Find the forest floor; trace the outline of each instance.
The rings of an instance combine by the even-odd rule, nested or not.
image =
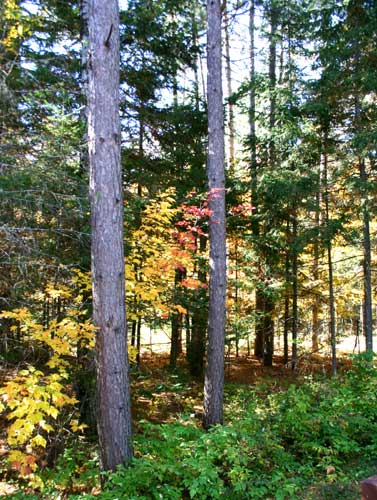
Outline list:
[[[169,358],[167,353],[151,354],[144,352],[139,367],[132,368],[132,398],[134,429],[136,436],[144,420],[157,425],[182,421],[182,415],[189,416],[192,424],[201,427],[203,391],[203,382],[189,377],[185,360],[181,358],[175,371],[171,372],[168,368]],[[286,367],[281,356],[275,356],[273,367],[264,367],[258,359],[243,352],[241,357],[227,356],[225,375],[227,388],[243,386],[243,390],[257,388],[269,394],[284,391],[292,384],[300,385],[310,376],[323,376],[331,374],[331,359],[318,355],[306,355],[301,357],[297,370],[294,374],[290,367]],[[339,500],[355,500],[360,498],[360,490],[359,481],[353,479],[346,485],[338,486],[336,481],[313,484],[308,489],[307,495],[301,497],[316,500],[328,499]],[[70,491],[70,488],[63,488],[61,499],[70,498],[69,494],[88,491],[101,497],[101,485],[88,488],[83,484]],[[15,491],[14,483],[0,480],[0,498],[12,498]],[[0,455],[6,452],[5,431],[6,419],[0,421]],[[344,356],[339,359],[339,371],[346,371],[351,365],[350,357]],[[363,469],[367,475],[371,475],[377,471],[366,463]],[[232,389],[229,390],[228,399],[232,397]],[[14,496],[14,498],[29,498],[28,496]]]
[[[177,369],[173,374],[169,370],[169,355],[165,353],[158,353],[149,354],[144,351],[139,368],[133,370],[132,381],[132,403],[134,424],[137,428],[137,422],[144,419],[157,423],[163,423],[170,422],[186,412],[194,413],[200,418],[202,410],[203,392],[203,381],[193,379],[189,376],[185,360],[181,357],[178,363]],[[255,387],[263,385],[270,391],[276,391],[285,390],[290,384],[303,382],[306,377],[312,375],[331,376],[331,358],[315,354],[302,355],[295,372],[293,372],[290,365],[284,366],[283,356],[274,356],[273,366],[265,367],[257,357],[248,355],[244,352],[238,357],[233,355],[226,358],[225,373],[225,383]],[[351,365],[351,361],[348,355],[345,353],[338,358],[338,370],[343,371],[348,369]]]

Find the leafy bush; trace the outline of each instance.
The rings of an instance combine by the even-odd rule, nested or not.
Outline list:
[[[82,310],[76,308],[81,300],[72,300],[71,291],[66,287],[59,289],[48,287],[45,292],[51,297],[71,298],[73,305],[67,309],[64,318],[51,320],[48,325],[43,324],[31,311],[25,308],[2,312],[0,318],[11,320],[15,323],[10,329],[20,328],[23,344],[31,343],[46,353],[46,362],[38,369],[30,364],[21,369],[16,367],[11,376],[0,389],[0,412],[4,412],[10,424],[7,428],[7,443],[9,447],[7,459],[12,470],[19,472],[20,477],[27,478],[33,487],[44,487],[38,475],[34,474],[41,462],[48,461],[48,457],[58,442],[62,434],[70,435],[71,432],[81,432],[85,426],[78,421],[75,406],[78,402],[74,396],[71,382],[73,369],[76,364],[78,349],[94,347],[94,326],[87,320],[81,321]]]
[[[361,460],[364,453],[371,457],[377,457],[377,383],[376,371],[370,362],[357,358],[352,369],[344,377],[331,381],[316,381],[308,379],[301,385],[291,385],[288,390],[269,394],[264,391],[228,387],[228,425],[215,427],[208,432],[203,432],[196,421],[188,420],[173,424],[155,425],[146,422],[142,423],[142,432],[136,439],[136,457],[128,469],[120,467],[117,473],[111,475],[101,498],[105,500],[127,499],[131,500],[156,499],[173,500],[194,498],[199,500],[231,498],[244,499],[255,499],[316,498],[316,493],[303,497],[309,483],[325,481],[328,499],[336,485],[331,484],[337,481],[337,490],[348,491],[350,478],[341,471],[352,461]]]
[[[203,431],[199,422],[189,417],[170,423],[158,425],[143,421],[138,424],[139,431],[135,438],[135,456],[129,468],[120,467],[116,473],[108,475],[106,486],[98,495],[80,492],[98,492],[98,470],[93,459],[87,460],[84,448],[68,450],[60,459],[54,471],[43,470],[42,477],[45,488],[40,498],[50,499],[59,498],[63,491],[70,499],[87,500],[98,498],[105,500],[183,500],[187,499],[208,500],[235,498],[239,500],[276,499],[305,499],[309,500],[342,498],[351,500],[358,497],[358,481],[372,473],[377,456],[377,372],[370,360],[357,357],[348,373],[334,380],[316,380],[308,378],[282,391],[264,384],[254,388],[228,385],[226,391],[226,415],[227,425],[214,427],[208,432]]]

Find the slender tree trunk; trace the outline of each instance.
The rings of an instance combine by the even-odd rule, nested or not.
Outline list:
[[[275,307],[275,300],[270,294],[266,294],[264,301],[265,304],[263,317],[264,345],[263,362],[264,366],[273,366],[274,341],[274,321],[273,319]]]
[[[229,20],[228,13],[228,5],[226,0],[225,0],[224,5],[224,13],[225,35],[225,59],[226,63],[225,67],[226,71],[226,78],[228,99],[228,111],[229,115],[228,119],[229,141],[229,169],[230,175],[234,175],[235,161],[235,140],[234,117],[234,107],[231,101],[232,91],[232,73],[231,69],[230,46]]]
[[[273,138],[276,119],[276,43],[277,18],[278,14],[276,7],[272,1],[270,8],[270,35],[269,58],[269,97],[270,101],[269,124],[270,131],[269,152],[268,164],[271,171],[276,167],[275,142]],[[272,366],[274,347],[274,326],[273,317],[275,305],[274,300],[269,289],[265,285],[264,310],[263,314],[264,318],[264,324],[263,335],[264,339],[263,362],[265,366]],[[269,250],[263,252],[263,258],[267,263],[269,258]],[[269,226],[271,222],[266,225]]]
[[[332,360],[332,373],[335,377],[337,373],[336,343],[336,330],[335,305],[333,271],[332,256],[332,239],[331,235],[327,235],[326,238],[327,262],[328,266],[328,275],[329,297],[329,319],[330,317],[329,326],[330,340]],[[328,174],[328,158],[326,150],[323,155],[323,179],[324,191],[325,213],[326,228],[328,229],[330,220],[329,211],[329,197]]]
[[[188,350],[191,340],[191,332],[190,317],[189,310],[186,315],[185,313],[185,325],[186,343],[186,360],[188,356]]]
[[[131,334],[131,346],[135,347],[136,343],[136,331],[137,321],[135,320],[132,321]]]
[[[137,350],[136,359],[137,364],[138,368],[140,366],[141,356],[141,328],[142,324],[140,316],[137,321],[136,334],[136,352]]]
[[[238,240],[236,237],[235,246],[235,298],[234,296],[235,304],[235,315],[236,321],[235,336],[235,340],[236,358],[240,357],[239,356],[239,304],[238,277],[239,279],[238,272]]]
[[[287,288],[285,292],[284,309],[284,322],[283,337],[284,353],[283,355],[284,365],[287,365],[289,361],[289,346],[288,337],[290,318],[290,308],[289,291]],[[286,272],[289,272],[289,268],[288,271]]]
[[[209,298],[208,341],[204,391],[204,415],[203,424],[205,428],[223,422],[224,353],[225,337],[226,297],[226,232],[225,207],[224,141],[224,131],[222,81],[221,19],[221,5],[220,0],[207,0],[207,30],[208,98],[208,153],[207,170],[209,193],[209,208],[211,212],[209,219],[210,251]]]
[[[270,134],[273,135],[275,126],[276,116],[276,53],[277,55],[276,44],[277,16],[278,14],[275,6],[272,2],[270,9],[270,33],[269,56],[269,97],[270,103],[269,122]],[[269,164],[270,168],[274,168],[275,164],[275,146],[273,136],[271,136],[269,144]]]
[[[290,232],[290,225],[288,219],[286,227],[287,241],[287,246],[285,258],[285,281],[286,285],[285,289],[284,310],[284,326],[283,333],[284,355],[284,364],[287,365],[289,361],[289,350],[288,335],[290,328],[290,288],[287,286],[290,282],[290,261],[291,257],[290,252],[290,241],[291,237]]]
[[[179,312],[172,315],[171,326],[171,338],[170,361],[170,368],[175,370],[178,356],[182,351],[181,338],[182,332],[182,328],[183,314]],[[175,272],[175,283],[174,302],[175,304],[179,303],[179,295],[180,297],[179,288],[181,282],[182,282],[184,275],[184,271],[176,267]]]
[[[319,247],[319,238],[321,222],[321,184],[319,181],[318,186],[318,191],[316,194],[316,205],[315,224],[317,229],[318,235],[315,237],[313,245],[313,278],[316,284],[316,289],[319,278],[319,260],[320,256]],[[314,300],[312,310],[312,352],[315,353],[319,351],[319,344],[320,322],[319,318],[320,308],[320,297],[315,288],[314,293]]]
[[[373,352],[373,326],[372,303],[371,270],[371,253],[370,230],[370,218],[368,198],[368,177],[364,158],[359,157],[359,173],[361,188],[361,206],[363,230],[363,286],[364,290],[363,307],[363,331],[366,343],[366,351]],[[354,90],[353,88],[354,98],[354,106],[355,134],[362,132],[365,126],[362,114],[362,109],[360,99],[360,91],[356,83]],[[354,46],[354,52],[353,56],[355,72],[360,68],[360,45],[358,37],[355,37],[353,42]],[[358,28],[358,17],[354,19]]]
[[[101,466],[103,470],[114,470],[118,464],[126,463],[132,458],[131,431],[131,410],[128,371],[127,335],[125,312],[125,291],[123,225],[123,201],[120,152],[119,83],[119,9],[117,0],[91,0],[89,16],[89,40],[90,58],[88,66],[89,72],[89,126],[88,135],[89,143],[92,246],[93,320],[97,328],[96,347],[98,430],[100,448]]]
[[[366,350],[373,352],[373,328],[372,305],[371,267],[371,252],[370,229],[370,217],[368,204],[367,185],[367,176],[365,163],[365,159],[359,159],[359,169],[362,192],[362,200],[361,204],[363,229],[363,265],[364,299],[364,333],[366,341]]]
[[[292,231],[292,245],[293,243],[292,252],[292,370],[295,370],[297,365],[297,348],[298,326],[298,262],[297,239],[297,210],[295,206],[293,210]]]
[[[251,181],[251,202],[254,218],[252,224],[252,234],[256,243],[260,234],[260,225],[256,216],[258,215],[258,202],[257,195],[258,181],[257,170],[258,166],[257,162],[256,141],[256,130],[255,113],[256,109],[255,82],[255,1],[251,0],[249,14],[250,51],[250,84],[249,122],[250,132],[250,159]],[[262,292],[259,285],[255,290],[255,332],[254,355],[259,358],[263,357],[264,340],[263,335],[263,319],[264,301]],[[261,271],[259,271],[258,275],[261,275]]]
[[[199,74],[199,64],[200,66],[199,55],[194,62],[194,85],[195,107],[198,112],[199,110],[200,95]],[[196,12],[195,7],[191,14],[192,38],[192,42],[194,47],[198,47],[198,29],[196,16]]]
[[[88,110],[88,57],[89,35],[89,0],[79,0],[80,18],[80,30],[81,52],[81,91],[83,98],[83,102],[80,113],[80,122],[84,124],[83,143],[80,149],[80,169],[81,173],[87,172],[89,161],[88,157],[87,134]]]
[[[204,367],[205,343],[207,328],[208,314],[204,304],[206,304],[204,287],[197,290],[197,300],[193,308],[190,342],[187,348],[187,358],[189,365],[190,374],[195,377],[201,378],[203,375]],[[203,256],[206,250],[207,244],[207,238],[203,235],[199,235],[199,256]],[[205,285],[207,284],[207,275],[205,270],[201,265],[199,259],[198,277],[199,281]]]

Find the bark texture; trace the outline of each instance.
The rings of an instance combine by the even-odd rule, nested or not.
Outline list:
[[[224,121],[223,114],[221,33],[221,9],[220,0],[207,0],[207,52],[208,74],[207,88],[208,104],[208,152],[207,171],[209,192],[210,224],[210,251],[208,341],[204,391],[204,419],[203,423],[205,428],[222,423],[223,419],[224,352],[225,324],[226,292],[226,240],[225,207],[224,143]]]
[[[127,462],[132,457],[131,436],[131,414],[128,372],[127,337],[125,314],[125,289],[123,235],[123,208],[120,153],[119,84],[119,10],[117,0],[91,0],[89,4],[89,124],[88,135],[89,143],[92,244],[93,318],[97,328],[96,351],[98,414],[98,428],[101,462],[103,470],[114,470],[118,464]]]

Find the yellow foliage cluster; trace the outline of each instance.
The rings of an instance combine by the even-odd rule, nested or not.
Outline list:
[[[163,317],[181,312],[185,309],[179,305],[174,304],[173,295],[175,271],[177,267],[188,268],[192,265],[192,254],[179,246],[173,235],[175,229],[174,222],[179,214],[179,208],[175,207],[174,189],[169,189],[150,201],[143,211],[141,225],[132,235],[131,251],[126,260],[126,281],[128,304],[128,318],[132,320],[144,317],[152,312]]]
[[[6,24],[4,25],[7,27],[6,34],[3,38],[1,42],[3,46],[10,52],[16,52],[16,48],[19,42],[19,40],[23,38],[28,29],[26,25],[24,24],[22,19],[21,8],[15,0],[5,0],[3,8],[3,18]]]
[[[65,408],[69,409],[69,417],[65,416],[72,432],[81,432],[85,426],[73,418],[75,412],[74,407],[77,401],[72,395],[69,379],[70,365],[76,360],[78,348],[94,348],[94,326],[88,321],[79,321],[79,310],[72,308],[68,309],[62,321],[52,320],[47,327],[40,324],[26,307],[1,313],[0,318],[12,319],[16,324],[10,328],[19,329],[25,340],[30,340],[47,354],[48,360],[43,371],[30,366],[20,370],[0,389],[0,410],[5,412],[10,424],[7,430],[8,444],[10,448],[8,459],[13,469],[18,470],[21,476],[26,476],[33,481],[37,480],[34,474],[41,449],[48,447],[50,433],[58,433],[63,425],[58,418]],[[71,293],[67,286],[57,290],[53,285],[48,285],[43,295],[51,297],[70,297]]]

